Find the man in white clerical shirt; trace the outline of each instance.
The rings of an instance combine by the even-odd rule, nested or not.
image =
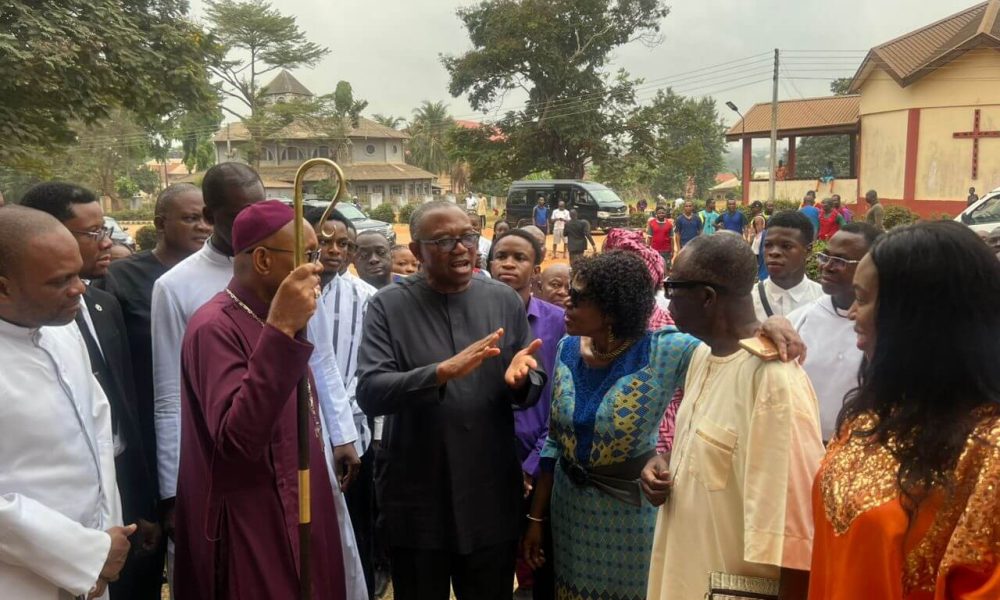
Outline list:
[[[83,262],[75,239],[55,218],[40,211],[16,206],[0,209],[0,363],[0,485],[0,594],[5,598],[39,600],[67,600],[75,598],[106,598],[107,584],[117,579],[126,559],[135,525],[122,527],[120,500],[116,480],[110,406],[92,373],[86,346],[74,321],[85,286],[78,275]]]
[[[853,277],[858,264],[881,233],[875,226],[864,222],[852,222],[843,226],[830,240],[824,252],[817,255],[821,271],[821,280],[824,296],[794,311],[787,317],[805,342],[809,352],[803,366],[809,376],[818,398],[823,440],[831,440],[835,435],[836,421],[847,393],[858,385],[858,374],[863,356],[856,344],[857,336],[854,331],[854,322],[848,318],[848,311],[855,300]]]

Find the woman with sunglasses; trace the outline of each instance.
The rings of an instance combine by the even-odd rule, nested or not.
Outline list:
[[[542,454],[542,472],[538,480],[524,543],[524,557],[534,568],[554,557],[556,597],[644,599],[648,566],[657,510],[642,501],[637,479],[643,465],[655,452],[659,423],[676,388],[682,384],[688,360],[699,341],[668,326],[650,334],[646,329],[654,306],[653,283],[646,265],[638,255],[619,250],[580,259],[575,268],[565,315],[567,336],[559,346],[553,380],[549,436]],[[550,506],[555,557],[542,556],[542,522],[550,515]]]
[[[854,282],[856,298],[849,314],[857,334],[857,346],[865,355],[858,387],[849,393],[837,421],[838,435],[830,445],[813,487],[814,541],[809,596],[810,600],[851,600],[859,598],[929,599],[1000,599],[1000,509],[996,495],[1000,480],[1000,321],[1000,264],[970,229],[952,221],[932,221],[896,229],[881,237],[857,266]]]

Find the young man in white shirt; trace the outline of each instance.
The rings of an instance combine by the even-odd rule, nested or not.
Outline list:
[[[853,279],[857,265],[881,233],[875,226],[862,222],[853,222],[845,225],[831,238],[825,251],[817,255],[821,271],[822,297],[792,312],[787,316],[809,349],[803,366],[810,378],[818,398],[823,440],[834,438],[836,421],[848,392],[856,387],[863,354],[857,347],[853,321],[848,318],[848,312],[855,299]]]
[[[653,505],[663,504],[655,530],[647,596],[648,600],[700,600],[707,597],[711,572],[781,580],[782,599],[806,597],[813,534],[811,496],[812,483],[823,453],[816,400],[807,376],[797,362],[766,361],[742,349],[739,340],[754,336],[758,328],[750,297],[757,269],[755,255],[742,238],[729,232],[695,238],[679,253],[666,284],[671,313],[679,329],[704,341],[691,358],[685,385],[685,397],[678,412],[673,453],[652,458],[641,474],[643,488]]]
[[[0,209],[0,359],[5,367],[0,372],[0,464],[5,465],[0,476],[0,589],[4,598],[28,598],[36,600],[62,600],[74,597],[106,598],[107,583],[117,579],[131,547],[127,538],[135,532],[135,524],[122,528],[121,502],[117,486],[110,405],[93,375],[86,345],[74,322],[85,287],[78,275],[83,262],[74,236],[52,216],[32,209],[15,206]]]
[[[558,247],[561,243],[563,247],[563,258],[568,258],[567,247],[567,240],[564,231],[565,225],[571,218],[570,212],[566,209],[564,201],[560,200],[557,208],[553,211],[551,218],[554,238],[553,241],[553,258],[558,258]]]
[[[812,247],[815,231],[808,217],[796,211],[782,211],[774,214],[768,222],[762,250],[769,277],[755,286],[752,296],[757,319],[762,322],[772,316],[784,316],[822,296],[822,286],[806,277],[806,262]]]
[[[165,515],[165,532],[171,540],[173,534],[173,507],[176,490],[180,447],[181,347],[188,321],[202,305],[226,287],[233,275],[231,234],[233,221],[244,208],[265,198],[263,185],[257,173],[246,164],[230,162],[216,165],[209,169],[202,181],[205,220],[214,227],[212,236],[199,251],[179,263],[154,283],[151,304],[151,322],[154,396],[154,421],[156,433],[158,470],[162,509]],[[173,546],[171,541],[168,546],[168,579],[172,579]]]

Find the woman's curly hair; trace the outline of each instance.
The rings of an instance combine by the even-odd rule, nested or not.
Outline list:
[[[587,297],[592,300],[603,314],[613,319],[612,332],[618,338],[638,338],[644,334],[655,305],[653,281],[643,260],[632,252],[616,250],[580,259],[573,268],[573,277],[583,283]]]

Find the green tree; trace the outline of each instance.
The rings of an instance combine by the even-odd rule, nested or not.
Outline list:
[[[361,112],[367,107],[368,102],[364,100],[355,100],[351,84],[346,81],[339,81],[335,89],[333,97],[333,104],[336,115],[342,120],[348,120],[353,127],[357,127]]]
[[[524,90],[529,102],[522,110],[509,112],[495,124],[502,138],[487,141],[504,146],[502,173],[515,179],[535,170],[551,170],[556,177],[582,177],[586,164],[606,158],[622,135],[625,118],[634,104],[635,85],[626,72],[608,73],[607,67],[616,49],[635,40],[654,45],[660,41],[659,27],[668,10],[661,0],[487,0],[456,12],[468,31],[473,49],[459,56],[443,56],[443,63],[450,76],[449,92],[454,96],[465,94],[475,110],[486,110],[500,103],[507,91]]]
[[[448,111],[447,104],[441,101],[437,102],[425,101],[413,111],[413,116],[408,131],[410,136],[408,160],[413,164],[425,170],[435,174],[449,172],[452,163],[448,150],[448,132],[454,128],[454,122]]]
[[[639,181],[650,185],[653,190],[671,197],[683,196],[688,178],[692,177],[698,191],[702,194],[714,184],[714,178],[724,165],[723,155],[725,147],[724,136],[725,126],[721,121],[712,98],[686,98],[669,90],[659,91],[649,105],[641,107],[628,120],[630,156],[637,162]]]
[[[832,162],[836,176],[840,178],[847,178],[851,172],[850,158],[850,135],[834,135],[802,138],[797,144],[796,151],[795,176],[801,178],[818,178],[828,162]],[[846,95],[851,79],[847,77],[831,81],[830,90],[835,95]]]
[[[209,80],[208,67],[220,57],[213,39],[187,18],[187,0],[67,0],[40,3],[34,0],[0,0],[0,141],[0,163],[27,165],[31,157],[73,142],[85,127],[108,117],[116,109],[128,110],[141,127],[155,130],[165,117],[181,109],[198,110],[216,105],[219,97]]]
[[[389,128],[398,130],[405,122],[405,118],[392,115],[384,115],[380,113],[377,113],[372,116],[373,120],[378,123]]]
[[[249,0],[242,2],[231,0],[207,0],[206,17],[227,58],[211,70],[223,81],[223,92],[246,106],[244,114],[229,111],[239,117],[255,115],[262,103],[260,78],[278,69],[291,70],[302,66],[313,67],[330,52],[327,48],[307,40],[305,34],[299,28],[294,17],[283,15],[264,0]]]

